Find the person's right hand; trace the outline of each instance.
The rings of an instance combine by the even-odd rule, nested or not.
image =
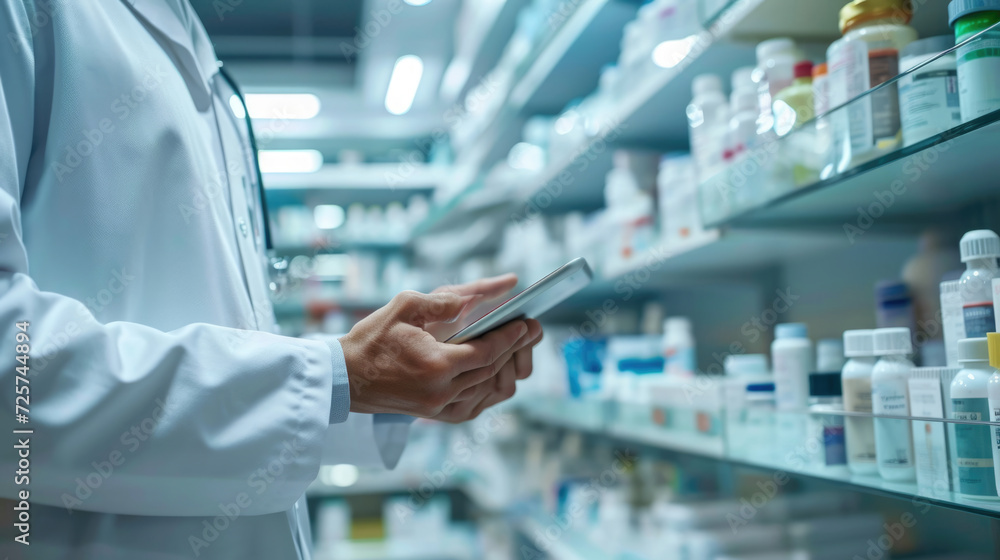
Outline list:
[[[529,330],[525,320],[515,320],[476,339],[462,344],[447,344],[439,342],[424,329],[427,324],[451,320],[459,315],[472,298],[452,293],[423,294],[410,291],[400,293],[387,305],[361,321],[346,335],[340,339],[347,365],[352,412],[367,413],[398,413],[421,417],[434,417],[467,389],[477,386],[497,375],[514,354],[517,344]]]

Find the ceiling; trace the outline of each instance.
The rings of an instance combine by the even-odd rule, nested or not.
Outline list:
[[[424,144],[419,140],[439,132],[444,126],[445,103],[439,97],[441,77],[454,52],[455,23],[463,0],[434,0],[423,6],[411,6],[399,0],[190,0],[211,36],[220,59],[231,70],[247,93],[310,92],[319,96],[322,108],[319,116],[307,121],[263,122],[254,128],[264,128],[268,149],[320,149],[328,162],[337,161],[337,153],[344,149],[359,149],[373,158],[384,157],[388,150],[415,149]],[[424,73],[412,110],[402,117],[389,114],[383,105],[394,62],[402,55],[419,55],[424,61]]]

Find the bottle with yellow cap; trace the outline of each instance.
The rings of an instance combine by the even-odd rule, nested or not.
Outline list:
[[[990,419],[993,422],[1000,422],[1000,371],[990,377],[987,390]],[[1000,426],[990,426],[992,436],[991,441],[996,486],[1000,489]],[[1000,333],[987,333],[989,364],[996,369],[1000,369]]]
[[[840,27],[843,37],[832,44],[827,51],[831,107],[837,107],[896,76],[899,68],[899,51],[917,38],[917,32],[908,24],[912,16],[912,6],[910,0],[853,0],[840,10]],[[894,83],[868,95],[833,115],[834,153],[838,159],[837,170],[842,171],[897,148],[901,142],[901,130],[897,88]]]

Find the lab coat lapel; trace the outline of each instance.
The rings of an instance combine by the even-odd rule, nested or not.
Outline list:
[[[152,33],[162,38],[177,61],[179,69],[198,109],[205,112],[211,105],[212,93],[209,81],[217,71],[213,58],[210,62],[205,54],[196,52],[189,33],[177,16],[163,0],[122,0]],[[213,67],[202,67],[210,63]]]

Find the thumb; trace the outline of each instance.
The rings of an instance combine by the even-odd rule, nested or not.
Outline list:
[[[421,327],[429,323],[440,322],[446,322],[456,320],[462,313],[478,297],[473,295],[463,295],[447,292],[424,294],[417,292],[410,291],[401,293],[394,299],[402,321],[417,326]]]

